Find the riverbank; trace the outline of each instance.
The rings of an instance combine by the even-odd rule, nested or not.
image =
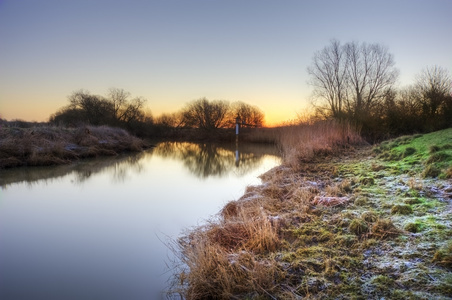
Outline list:
[[[133,151],[140,151],[146,147],[146,144],[140,139],[131,135],[126,130],[102,126],[85,126],[77,128],[67,128],[47,126],[32,127],[32,128],[0,127],[0,168],[7,168],[23,166],[40,166],[64,164],[83,158],[116,155],[122,152]]]
[[[402,137],[373,147],[363,144],[353,132],[339,128],[324,127],[291,133],[282,143],[285,147],[285,163],[261,176],[263,185],[249,187],[241,198],[227,204],[218,215],[206,224],[191,231],[177,242],[174,249],[183,263],[176,275],[172,292],[181,294],[188,299],[302,299],[379,299],[383,297],[393,299],[450,299],[452,292],[452,162],[452,129],[421,135]]]

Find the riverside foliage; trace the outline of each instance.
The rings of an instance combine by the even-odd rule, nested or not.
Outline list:
[[[291,128],[281,140],[283,150],[287,153],[283,164],[261,176],[263,185],[248,187],[242,198],[230,202],[209,222],[190,231],[173,245],[174,250],[184,264],[179,266],[171,292],[180,294],[187,299],[376,299],[383,297],[393,299],[443,299],[452,295],[450,206],[452,197],[451,173],[452,161],[448,154],[452,133],[450,129],[431,134],[404,137],[373,147],[366,145],[350,127],[335,123]],[[440,169],[438,174],[425,174],[423,170],[431,164]],[[300,148],[307,147],[310,151],[291,153],[297,141]],[[314,142],[319,133],[326,130],[329,134],[322,141]],[[445,153],[437,159],[435,153]]]

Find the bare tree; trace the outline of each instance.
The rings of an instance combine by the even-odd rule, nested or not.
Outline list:
[[[319,51],[314,54],[312,66],[308,68],[308,73],[311,77],[309,82],[314,88],[314,93],[315,97],[325,100],[326,104],[318,107],[323,114],[337,118],[343,116],[343,105],[346,92],[347,68],[347,58],[339,41],[336,40],[332,40],[330,45]]]
[[[342,45],[334,39],[330,45],[314,55],[312,65],[307,69],[310,76],[310,83],[314,88],[314,96],[324,102],[324,106],[319,106],[320,110],[326,115],[338,118],[347,117],[358,121],[362,121],[374,112],[383,101],[385,96],[397,80],[398,72],[394,67],[393,57],[386,48],[378,44],[369,44],[352,42]]]
[[[187,127],[193,127],[208,130],[219,128],[226,127],[228,119],[227,117],[229,112],[229,102],[221,100],[216,100],[210,101],[205,98],[200,98],[202,99],[195,100],[187,104],[185,108],[182,110],[182,114],[183,122]]]
[[[393,86],[398,76],[398,72],[394,67],[394,62],[393,57],[386,48],[378,44],[365,44],[367,43],[358,44],[353,42],[345,44],[345,50],[348,60],[347,71],[348,87],[350,96],[347,100],[349,103],[349,108],[354,115],[355,119],[366,117],[372,112],[374,108],[384,100],[384,97]]]
[[[250,126],[259,127],[263,127],[264,118],[264,114],[258,107],[247,104],[243,102],[239,101],[240,102],[234,102],[232,105],[231,121],[232,125],[235,123],[235,118],[239,117],[242,123]]]
[[[115,119],[120,119],[120,113],[122,109],[123,111],[128,102],[128,100],[131,95],[130,93],[122,89],[116,88],[110,88],[108,92],[109,100],[111,101],[113,108],[113,114]]]

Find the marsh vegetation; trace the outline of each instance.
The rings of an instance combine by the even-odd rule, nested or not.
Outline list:
[[[249,186],[243,196],[227,204],[210,222],[191,231],[172,245],[183,263],[175,276],[173,291],[189,299],[209,298],[214,299],[244,298],[249,299],[366,299],[372,298],[409,299],[445,299],[452,294],[451,251],[452,228],[450,222],[452,196],[450,143],[452,139],[452,129],[422,135],[406,136],[374,146],[366,145],[352,129],[338,124],[330,124],[326,127],[300,127],[286,136],[285,160],[282,165],[262,175],[262,185]],[[295,143],[308,150],[292,152]],[[315,137],[325,137],[317,143]],[[426,171],[432,167],[436,172]]]

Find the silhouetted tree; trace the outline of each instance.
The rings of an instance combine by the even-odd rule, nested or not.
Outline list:
[[[231,107],[231,118],[232,116],[231,122],[233,127],[235,123],[235,118],[239,117],[244,125],[245,124],[257,127],[262,127],[264,120],[264,114],[258,107],[247,104],[243,102],[239,101],[240,102],[234,102]]]
[[[187,127],[191,127],[198,128],[206,130],[210,130],[220,128],[227,127],[228,123],[229,103],[226,101],[220,100],[216,100],[210,101],[205,98],[200,98],[202,99],[195,100],[187,104],[185,108],[182,111],[182,120],[183,124]]]
[[[101,96],[93,95],[84,90],[79,90],[74,92],[68,97],[69,101],[69,105],[61,109],[50,118],[51,122],[56,123],[71,124],[86,123],[94,125],[106,125],[123,127],[130,130],[138,128],[137,126],[141,128],[144,123],[152,123],[152,120],[147,117],[144,111],[144,105],[146,100],[140,97],[129,99],[131,94],[121,89],[110,89],[109,93],[109,97],[105,98]]]
[[[94,125],[98,125],[109,124],[113,120],[112,111],[112,106],[110,102],[106,99],[100,96],[95,95],[91,95],[88,91],[80,90],[75,92],[69,96],[69,103],[68,110],[76,111],[80,111],[83,115],[83,119],[87,121],[90,124]]]

